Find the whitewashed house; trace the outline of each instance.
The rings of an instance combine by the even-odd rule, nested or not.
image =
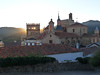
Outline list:
[[[55,54],[47,55],[48,57],[52,57],[56,58],[56,61],[57,59],[59,63],[63,63],[68,61],[71,62],[76,62],[75,58],[76,59],[78,57],[83,57],[83,52],[75,52],[69,53],[71,52],[67,53],[63,53]]]
[[[28,38],[30,39],[27,39],[21,42],[21,46],[31,46],[38,45],[42,45],[41,41],[39,40],[37,40],[33,38]]]

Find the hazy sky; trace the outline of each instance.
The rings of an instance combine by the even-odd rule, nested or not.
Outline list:
[[[0,27],[17,27],[26,28],[26,23],[40,23],[41,27],[42,28],[47,26],[49,21],[50,21],[51,17],[55,23],[56,26],[56,23],[58,15],[58,11],[59,11],[60,17],[60,19],[68,19],[68,15],[70,12],[73,13],[73,18],[76,22],[78,19],[78,22],[82,22],[90,20],[100,20],[100,0],[0,0]]]

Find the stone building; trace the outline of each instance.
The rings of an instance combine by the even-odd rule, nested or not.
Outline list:
[[[40,34],[40,24],[35,25],[33,24],[26,24],[27,26],[27,38],[24,42],[31,38],[35,39],[34,42],[35,43],[39,42],[41,44],[39,45],[44,44],[65,44],[69,46],[76,47],[76,46],[78,47],[77,45],[85,46],[92,43],[99,42],[100,38],[99,40],[99,30],[97,26],[94,32],[95,33],[91,35],[89,34],[88,33],[88,27],[80,23],[76,22],[74,22],[72,15],[72,13],[69,14],[69,19],[61,20],[59,14],[58,15],[57,24],[55,28],[54,25],[53,19],[51,19],[47,26],[47,27],[44,28],[44,32]],[[33,43],[32,40],[31,40],[27,42],[28,44],[26,45],[31,45],[29,44],[30,42],[32,46]]]
[[[35,38],[40,35],[40,24],[30,23],[26,23],[27,29],[26,27],[27,31],[27,38]]]
[[[40,40],[37,40],[37,37],[40,36],[40,24],[38,22],[37,24],[33,23],[26,23],[26,28],[27,32],[25,37],[24,35],[21,39],[22,40],[21,45],[22,46],[28,45],[27,46],[41,45],[41,44]]]

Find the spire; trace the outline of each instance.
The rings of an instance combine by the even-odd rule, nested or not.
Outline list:
[[[98,33],[99,36],[99,28],[97,26],[94,31],[94,32],[97,36]]]
[[[99,31],[99,29],[100,28],[96,27],[95,31]]]
[[[58,13],[58,20],[60,20],[59,11]]]
[[[61,19],[60,21],[59,11],[58,14],[57,25],[61,25]]]
[[[69,20],[72,20],[72,13],[70,13],[69,16]]]

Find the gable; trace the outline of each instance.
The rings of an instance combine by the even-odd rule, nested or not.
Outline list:
[[[47,34],[44,38],[43,36],[42,42],[45,43],[50,43],[51,40],[53,44],[60,44],[61,43],[61,39],[60,41],[59,37],[52,33]]]

